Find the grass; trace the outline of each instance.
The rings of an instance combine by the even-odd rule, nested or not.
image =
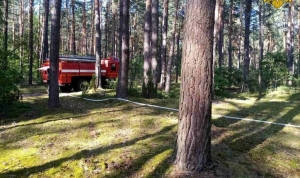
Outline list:
[[[68,96],[62,96],[60,100],[62,107],[58,109],[47,109],[47,95],[37,95],[39,96],[24,97],[23,102],[10,110],[17,114],[1,119],[0,132],[0,177],[181,177],[188,177],[184,175],[174,175],[173,157],[176,144],[177,116],[176,112],[140,106],[129,103],[113,100],[102,102],[92,102]],[[298,177],[300,170],[300,129],[238,120],[231,120],[220,117],[213,117],[212,136],[212,145],[213,167],[195,177]],[[236,94],[234,98],[220,98],[213,102],[213,114],[252,118],[268,121],[300,125],[300,92],[292,90],[278,90],[267,94],[263,99],[256,101],[256,94]],[[177,98],[171,97],[164,97],[160,99],[146,100],[139,97],[130,97],[131,100],[174,108],[178,108],[178,95]],[[86,95],[88,97],[97,99],[113,97],[114,90],[107,90],[99,94]],[[178,94],[178,85],[173,85],[177,96]]]

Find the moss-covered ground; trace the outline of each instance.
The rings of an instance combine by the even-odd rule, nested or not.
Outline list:
[[[245,121],[227,119],[223,117],[213,117],[212,136],[212,148],[213,164],[209,169],[197,175],[191,175],[175,173],[172,162],[176,145],[177,119],[177,112],[141,106],[130,103],[114,100],[99,102],[92,102],[62,94],[60,98],[61,108],[57,109],[47,109],[47,94],[29,95],[24,94],[22,102],[10,107],[5,115],[0,115],[0,177],[153,177],[268,177],[300,177],[300,128],[290,127]],[[284,89],[266,93],[263,99],[258,101],[255,94],[235,94],[228,98],[219,98],[213,101],[213,114],[248,118],[281,123],[300,125],[300,94],[298,90]],[[179,92],[178,85],[173,85],[173,92],[170,96],[160,92],[160,99],[147,100],[140,97],[129,97],[130,100],[167,107],[178,108],[178,96]],[[97,94],[90,94],[84,97],[96,99],[114,97],[114,91],[107,90]],[[32,89],[22,89],[28,91]]]

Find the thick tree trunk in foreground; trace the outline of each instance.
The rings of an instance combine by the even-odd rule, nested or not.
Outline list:
[[[50,78],[49,95],[48,106],[51,108],[56,108],[60,107],[59,96],[58,75],[59,65],[59,61],[60,31],[60,20],[61,4],[61,0],[53,0],[54,7],[51,12],[51,34],[50,55],[50,65],[49,80]]]
[[[211,105],[212,83],[213,43],[214,16],[215,0],[204,0],[200,1],[196,0],[187,0],[185,25],[184,25],[182,69],[182,78],[180,94],[179,117],[178,133],[177,144],[176,165],[179,171],[186,171],[197,172],[203,170],[207,164],[211,161],[211,153],[210,155],[211,144],[210,140],[211,136],[210,132],[211,128]]]
[[[122,29],[122,53],[122,57],[120,61],[119,76],[118,84],[118,88],[117,97],[121,98],[125,98],[127,97],[128,85],[128,78],[129,60],[130,56],[129,51],[129,17],[129,0],[123,0],[122,11],[122,15],[121,14],[120,18],[122,17],[122,24],[119,24]]]

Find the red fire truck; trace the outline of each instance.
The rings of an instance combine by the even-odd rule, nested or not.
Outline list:
[[[60,56],[59,63],[59,70],[58,81],[60,88],[61,92],[70,92],[72,88],[76,91],[81,91],[84,82],[89,82],[95,73],[95,58],[90,57],[74,56]],[[116,58],[110,57],[111,58],[101,59],[101,80],[103,84],[108,80],[114,79],[118,78],[119,62]],[[43,83],[49,83],[48,73],[50,66],[50,62],[48,58],[39,69],[41,71]]]

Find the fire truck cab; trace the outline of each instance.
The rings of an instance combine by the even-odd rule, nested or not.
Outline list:
[[[72,56],[60,56],[59,63],[58,79],[58,83],[62,92],[70,92],[72,88],[76,91],[81,91],[83,86],[84,81],[89,83],[95,73],[95,65],[96,59],[92,57]],[[107,58],[101,60],[101,82],[103,86],[108,78],[110,80],[118,78],[119,62],[116,58],[111,57]],[[49,75],[48,77],[50,66],[50,60],[48,59],[43,62],[42,67],[38,69],[41,71],[43,83],[49,83]]]

